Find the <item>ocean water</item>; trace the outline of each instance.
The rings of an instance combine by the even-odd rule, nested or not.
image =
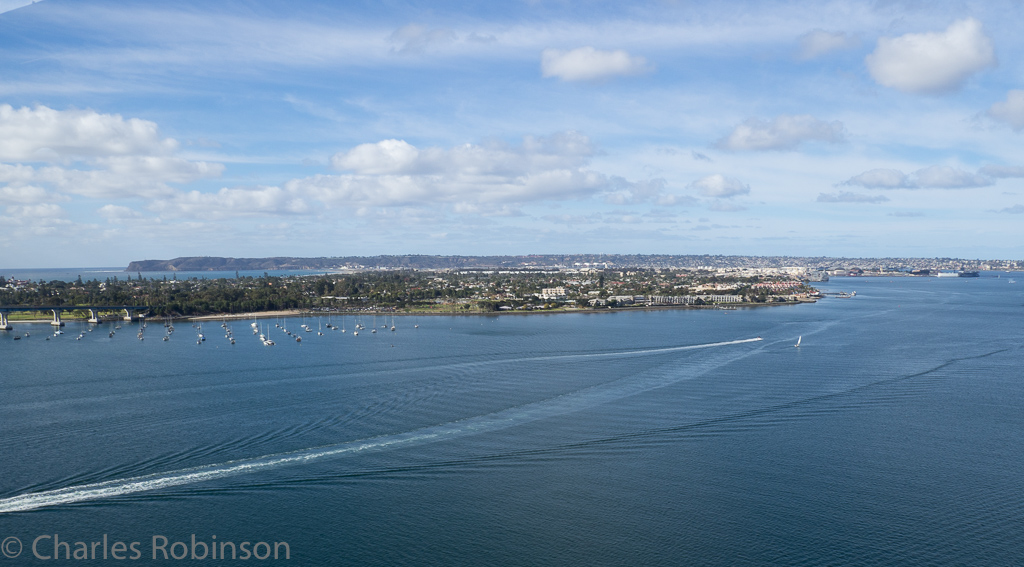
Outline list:
[[[1024,283],[1010,283],[1005,275],[975,279],[837,278],[819,286],[828,291],[858,291],[853,299],[828,298],[815,304],[735,310],[692,310],[484,317],[412,317],[361,319],[366,328],[353,337],[354,318],[263,321],[276,346],[262,346],[246,321],[227,321],[237,342],[231,346],[218,322],[203,324],[204,344],[197,344],[198,329],[180,322],[167,342],[163,325],[150,321],[140,342],[138,324],[90,326],[72,322],[56,337],[47,324],[19,324],[0,335],[0,527],[6,564],[101,564],[133,562],[103,556],[103,541],[137,545],[138,563],[182,561],[207,564],[262,562],[325,565],[1010,565],[1024,561],[1024,324]],[[214,543],[234,543],[237,559],[210,556]],[[257,555],[242,561],[241,542]],[[298,344],[275,323],[303,336]],[[83,548],[88,558],[63,560]]]

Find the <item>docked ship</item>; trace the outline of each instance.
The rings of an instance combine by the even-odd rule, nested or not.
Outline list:
[[[936,277],[979,277],[979,273],[976,271],[972,271],[960,270],[958,271],[939,271]]]

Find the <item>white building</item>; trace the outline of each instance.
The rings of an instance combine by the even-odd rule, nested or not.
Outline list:
[[[561,286],[551,288],[543,288],[541,293],[540,298],[546,300],[562,300],[567,298],[567,294],[565,288]]]

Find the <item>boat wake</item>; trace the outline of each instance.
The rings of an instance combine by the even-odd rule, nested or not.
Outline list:
[[[0,499],[0,513],[22,512],[52,506],[104,499],[198,483],[287,466],[305,464],[332,458],[374,451],[380,451],[418,445],[503,429],[588,408],[699,376],[719,367],[757,352],[753,350],[744,350],[727,357],[717,358],[685,367],[667,366],[639,378],[629,377],[567,393],[551,398],[486,414],[406,432],[300,450],[134,477],[31,493]],[[754,338],[703,344],[609,353],[566,355],[545,358],[569,359],[583,357],[615,356],[621,357],[713,348],[757,342],[763,339]]]

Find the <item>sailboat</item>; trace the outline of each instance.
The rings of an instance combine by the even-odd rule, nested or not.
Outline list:
[[[798,340],[794,347],[800,347],[801,345],[802,339],[802,335],[798,337]]]

